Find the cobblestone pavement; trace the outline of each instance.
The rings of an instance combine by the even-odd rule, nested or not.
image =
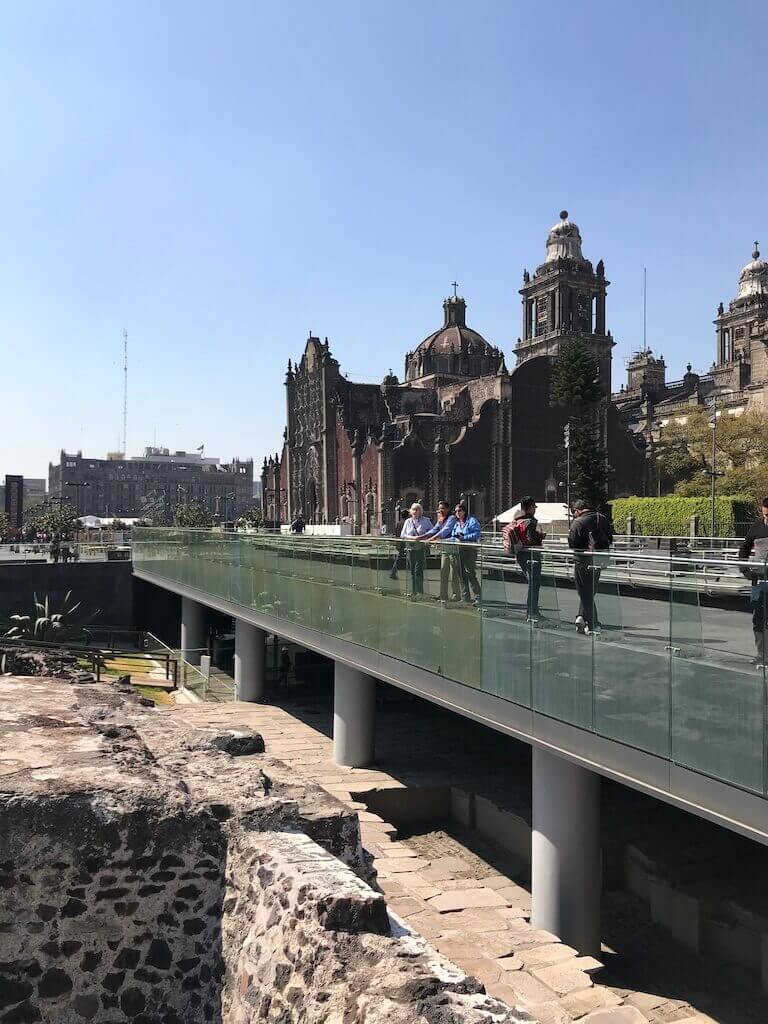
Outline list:
[[[434,769],[421,773],[340,767],[332,762],[329,710],[319,707],[240,704],[180,704],[169,714],[183,721],[246,725],[262,733],[268,752],[288,764],[300,779],[311,779],[358,812],[364,845],[373,857],[381,889],[387,896],[390,910],[462,968],[482,980],[488,992],[512,1005],[522,1005],[543,1024],[567,1024],[597,1009],[627,1004],[635,1007],[653,1024],[763,1024],[768,1018],[768,1003],[762,998],[753,975],[684,952],[666,932],[649,921],[640,901],[625,893],[604,893],[604,944],[600,961],[580,955],[553,935],[530,926],[529,867],[505,849],[473,832],[451,825],[415,825],[410,834],[371,812],[359,798],[366,792],[436,784]],[[382,759],[391,770],[391,755]]]

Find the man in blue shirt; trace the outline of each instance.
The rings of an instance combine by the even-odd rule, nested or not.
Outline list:
[[[459,503],[454,509],[457,521],[452,531],[452,539],[462,544],[459,553],[460,582],[462,598],[465,602],[470,603],[470,586],[473,595],[475,605],[479,604],[480,596],[480,585],[477,578],[476,565],[481,535],[481,527],[479,521],[473,516],[468,515],[466,505]]]
[[[458,552],[445,547],[441,552],[440,569],[440,600],[444,602],[448,600],[448,586],[450,580],[451,588],[451,596],[453,600],[460,601],[459,570],[457,559]],[[450,511],[450,505],[443,500],[438,503],[437,510],[437,523],[421,538],[425,542],[439,542],[450,540],[457,521],[456,517]]]
[[[431,520],[423,515],[423,506],[416,502],[411,505],[409,518],[404,521],[400,538],[412,541],[407,545],[406,552],[407,563],[411,574],[412,594],[414,596],[423,594],[424,569],[426,558],[426,550],[422,544],[418,543],[432,528]]]

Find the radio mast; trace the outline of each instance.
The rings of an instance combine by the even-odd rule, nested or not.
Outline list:
[[[124,376],[123,387],[123,440],[122,449],[124,458],[127,457],[127,413],[128,391],[128,334],[127,329],[123,328],[123,337],[124,362],[123,371]]]

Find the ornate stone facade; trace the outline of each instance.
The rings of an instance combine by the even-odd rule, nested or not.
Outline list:
[[[625,424],[646,447],[650,458],[659,429],[671,419],[682,419],[693,406],[711,405],[714,398],[722,412],[737,415],[749,408],[768,409],[768,262],[762,259],[756,243],[752,258],[739,275],[738,293],[726,310],[723,303],[719,304],[715,321],[715,359],[707,374],[694,373],[689,362],[683,379],[667,382],[664,356],[655,357],[650,347],[635,353],[628,363],[627,383],[612,398]]]
[[[580,229],[563,214],[548,236],[546,258],[531,277],[526,270],[523,282],[523,335],[514,350],[518,365],[510,373],[503,352],[466,324],[466,301],[455,292],[443,301],[444,324],[406,355],[404,381],[390,371],[381,384],[353,384],[343,376],[327,342],[310,335],[298,364],[289,363],[286,377],[287,417],[284,451],[265,461],[262,478],[266,521],[288,521],[301,511],[309,523],[350,523],[358,533],[393,531],[401,511],[418,498],[430,513],[441,498],[466,500],[474,514],[486,522],[529,492],[544,501],[565,497],[558,467],[565,415],[550,402],[550,376],[562,341],[575,337],[583,338],[598,358],[605,394],[602,418],[614,493],[643,493],[646,461],[609,401],[612,337],[605,325],[606,281],[602,261],[595,268],[582,256]],[[285,508],[274,496],[286,493]]]

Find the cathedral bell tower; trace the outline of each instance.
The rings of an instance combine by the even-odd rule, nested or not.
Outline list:
[[[532,276],[524,270],[521,293],[523,310],[523,333],[514,350],[518,364],[538,356],[556,357],[563,341],[572,338],[581,338],[586,342],[599,362],[601,378],[609,392],[611,376],[611,350],[614,344],[611,334],[607,332],[605,310],[607,282],[602,259],[595,269],[582,253],[582,241],[578,225],[569,220],[567,211],[560,212],[560,221],[552,227],[547,238],[545,259]]]

